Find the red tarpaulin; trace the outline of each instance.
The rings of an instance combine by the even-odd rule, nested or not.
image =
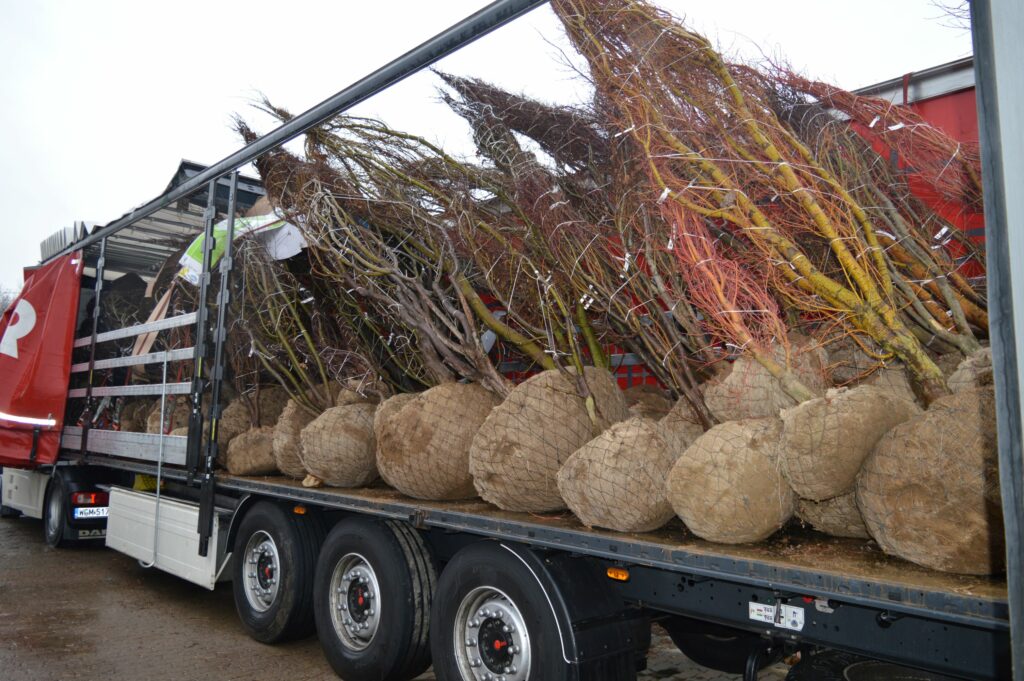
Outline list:
[[[72,347],[77,317],[82,265],[81,253],[75,253],[26,272],[25,283],[21,292],[0,318],[0,465],[29,466],[53,463],[57,457],[68,389]]]

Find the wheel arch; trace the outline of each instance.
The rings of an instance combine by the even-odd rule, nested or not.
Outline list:
[[[563,661],[580,670],[580,678],[590,678],[588,668],[599,669],[604,666],[601,661],[624,655],[635,656],[641,643],[640,628],[649,624],[639,611],[633,610],[607,585],[604,569],[596,559],[555,551],[539,552],[527,546],[505,542],[497,542],[498,549],[513,556],[531,573],[544,594],[554,617],[559,633]]]

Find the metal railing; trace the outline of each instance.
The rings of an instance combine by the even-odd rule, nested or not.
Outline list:
[[[185,464],[190,484],[198,477],[200,488],[200,555],[206,555],[212,526],[215,479],[214,466],[218,453],[215,433],[221,410],[220,401],[230,277],[233,266],[231,250],[239,168],[446,56],[537,7],[548,0],[497,0],[356,82],[119,219],[51,255],[47,260],[99,245],[91,334],[74,340],[74,348],[89,347],[89,360],[73,365],[73,373],[87,373],[86,387],[70,390],[69,397],[86,399],[86,417],[82,428],[65,428],[62,446],[79,450],[83,458],[90,451],[146,459],[154,443],[162,447],[167,439],[176,441],[167,460]],[[207,185],[202,265],[196,312],[146,324],[99,333],[105,261],[108,238],[201,189]],[[95,431],[90,442],[90,411],[95,397],[142,395],[152,394],[189,394],[192,405],[183,459],[177,450],[180,439],[148,434]],[[192,382],[110,387],[93,387],[95,370],[186,360],[191,356],[193,363]],[[110,359],[96,359],[96,344],[194,324],[196,340],[192,348]],[[231,175],[225,249],[219,264],[220,278],[216,320],[210,320],[208,294],[211,281],[217,182]],[[204,417],[201,399],[208,389],[212,398],[209,406],[210,434],[203,447]],[[209,339],[213,344],[212,362],[207,365]]]

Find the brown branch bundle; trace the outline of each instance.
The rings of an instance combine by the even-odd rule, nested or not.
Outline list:
[[[686,210],[723,225],[741,244],[736,250],[746,266],[759,269],[777,295],[798,311],[829,318],[848,330],[867,334],[882,348],[904,360],[930,397],[946,392],[942,374],[908,326],[892,275],[892,263],[871,217],[850,190],[774,112],[775,90],[749,68],[730,66],[705,38],[684,28],[677,20],[645,2],[629,0],[555,0],[553,5],[575,46],[587,60],[600,96],[612,103],[620,133],[630,135],[645,161],[653,188],[660,191],[659,200],[675,202]]]

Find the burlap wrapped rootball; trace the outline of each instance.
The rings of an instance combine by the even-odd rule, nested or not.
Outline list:
[[[378,477],[373,429],[373,417],[376,405],[363,402],[329,408],[301,430],[301,461],[306,471],[331,486],[342,487],[359,487],[367,484]]]
[[[188,396],[167,396],[163,411],[163,428],[161,428],[161,402],[159,398],[155,400],[146,420],[146,432],[153,434],[162,432],[167,433],[188,424],[191,411],[190,402]]]
[[[797,403],[783,389],[781,383],[750,355],[744,354],[703,386],[706,405],[719,421],[725,421],[778,416],[780,410],[793,406]],[[792,372],[804,386],[817,395],[823,395],[829,385],[825,373],[826,356],[823,350],[812,341],[795,337],[790,343],[788,362]],[[781,365],[787,364],[787,351],[780,346],[776,346],[771,353]]]
[[[474,437],[470,450],[470,469],[476,489],[482,498],[506,510],[540,512],[559,510],[565,507],[558,490],[556,477],[562,465],[570,455],[610,425],[628,418],[628,409],[623,395],[613,377],[604,369],[585,367],[584,376],[596,403],[596,424],[590,417],[584,401],[578,394],[575,375],[552,370],[540,373],[514,388],[502,403],[493,409]]]
[[[920,413],[920,409],[915,404],[875,386],[865,385],[849,389],[843,388],[829,390],[825,397],[811,400],[780,413],[784,425],[778,453],[782,471],[799,497],[820,501],[851,492],[862,463],[883,435],[897,425]]]
[[[834,385],[843,386],[858,382],[874,372],[881,362],[864,351],[862,343],[866,344],[870,347],[874,345],[870,339],[864,339],[859,342],[850,336],[845,336],[840,339],[827,345],[827,374]]]
[[[864,464],[857,480],[857,502],[871,535],[885,551],[921,565],[942,571],[981,575],[1002,572],[1004,564],[1004,534],[998,472],[994,394],[991,388],[961,391],[935,400],[923,414],[894,428],[882,438]]]
[[[270,475],[276,473],[277,469],[273,453],[273,427],[264,426],[251,429],[232,438],[227,450],[225,458],[225,465],[229,473],[236,475]]]
[[[557,482],[562,498],[577,517],[587,526],[606,528],[624,532],[644,532],[658,529],[675,515],[665,495],[665,480],[676,459],[667,446],[657,422],[643,417],[634,417],[613,425],[572,454],[558,473]]]
[[[473,498],[476,494],[469,468],[469,448],[476,433],[490,412],[501,400],[478,384],[445,383],[405,400],[380,418],[375,417],[374,429],[377,439],[377,463],[382,478],[390,485],[404,494],[418,499],[449,500]],[[391,404],[393,399],[386,401],[382,407]]]
[[[153,404],[153,400],[149,398],[127,399],[122,407],[119,417],[120,419],[120,430],[124,432],[147,432],[147,420]]]
[[[319,415],[309,411],[294,400],[288,400],[275,426],[273,448],[276,465],[279,471],[287,476],[298,479],[306,478],[307,472],[302,463],[302,446],[300,434],[303,428]],[[330,388],[336,406],[369,402],[371,398],[357,393],[351,390],[343,389],[339,384],[333,383]]]
[[[782,527],[795,513],[796,498],[780,471],[774,454],[782,429],[782,422],[777,417],[727,422],[714,427],[702,435],[684,452],[670,472],[667,485],[668,499],[674,510],[693,533],[710,541],[733,544],[759,541],[769,536]]]
[[[670,412],[674,405],[664,390],[656,386],[644,384],[628,388],[624,392],[630,415],[643,417],[655,420],[660,420]]]
[[[992,356],[990,348],[984,348],[975,352],[964,359],[950,376],[947,382],[950,389],[954,392],[970,390],[993,385],[993,377]]]
[[[833,536],[868,539],[870,536],[856,503],[856,494],[851,492],[843,495],[822,501],[815,501],[804,499],[799,500],[797,510],[797,516],[803,521],[819,531]]]
[[[668,414],[659,421],[659,428],[668,448],[675,460],[705,432],[693,413],[691,405],[684,399],[680,399],[673,407]]]
[[[912,403],[917,404],[917,398],[914,392],[909,373],[904,367],[898,364],[891,364],[876,371],[861,382],[861,385],[871,385],[885,390],[891,395]]]
[[[244,399],[240,397],[229,402],[223,411],[218,425],[217,440],[221,451],[225,451],[233,438],[255,426],[275,426],[288,401],[288,393],[279,386],[262,386],[258,392],[258,401],[255,392]],[[258,403],[259,423],[254,423],[250,408],[252,403]]]
[[[301,479],[306,476],[306,471],[302,464],[301,455],[301,430],[317,416],[293,400],[289,400],[283,410],[274,429],[272,448],[276,467],[281,473],[292,478]]]
[[[384,400],[379,406],[375,412],[373,425],[375,436],[379,442],[381,437],[384,424],[388,422],[394,414],[398,413],[404,406],[416,398],[421,393],[399,393]]]

